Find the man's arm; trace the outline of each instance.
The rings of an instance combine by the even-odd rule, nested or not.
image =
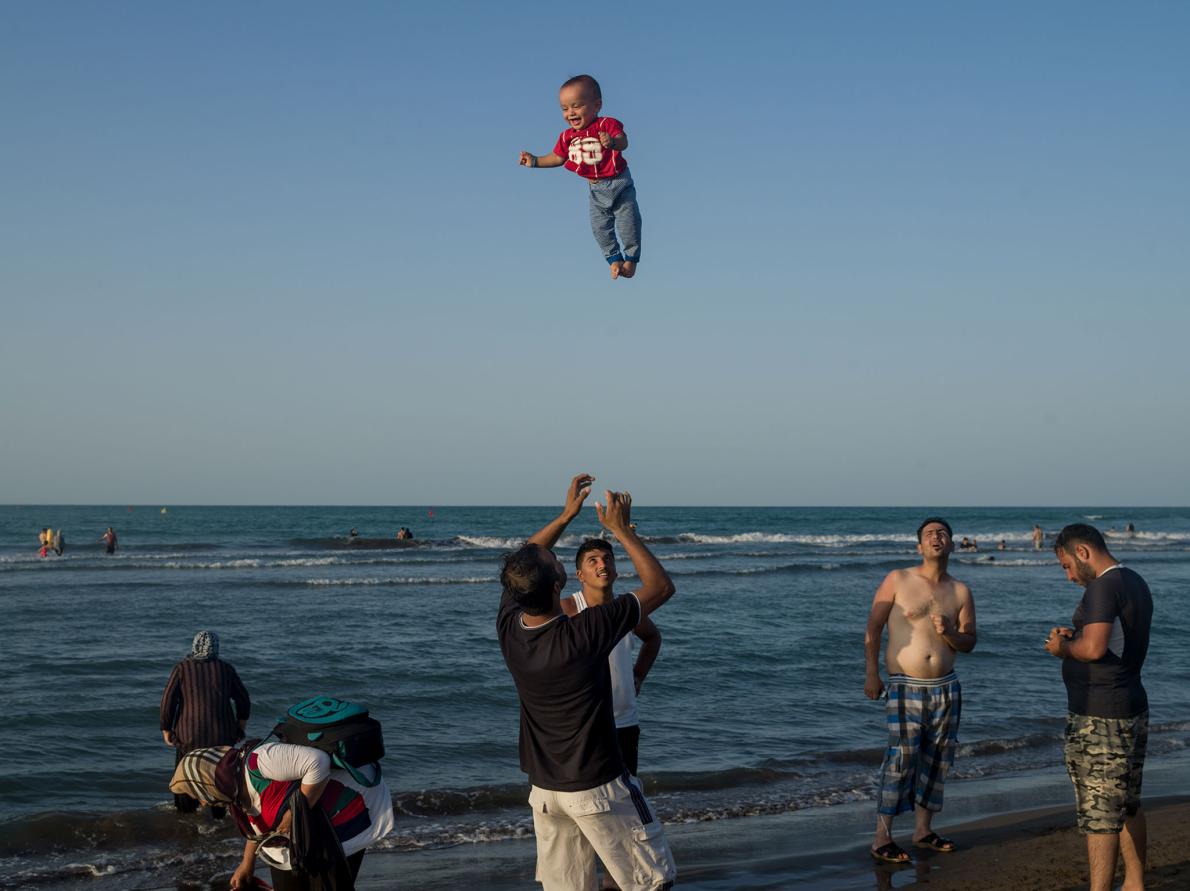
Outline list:
[[[642,643],[633,671],[635,693],[639,694],[642,684],[660,652],[662,640],[661,634],[652,620],[644,617],[634,630],[634,634],[640,639]]]
[[[669,600],[675,592],[675,587],[668,574],[631,527],[630,513],[631,497],[629,493],[607,491],[606,496],[606,506],[596,503],[596,512],[601,524],[616,537],[627,553],[641,582],[641,586],[635,593],[640,604],[642,620]]]
[[[566,161],[552,152],[545,155],[536,156],[528,152],[523,151],[520,153],[519,164],[522,166],[541,168],[551,168],[562,166]]]
[[[252,883],[252,877],[255,866],[255,861],[258,839],[246,839],[241,862],[234,872],[230,881],[230,888],[234,891],[240,891],[240,889],[248,889]]]
[[[869,699],[878,699],[884,690],[879,668],[879,658],[881,638],[895,601],[896,586],[895,581],[895,573],[889,573],[876,591],[868,618],[864,641],[865,665],[865,675],[864,692]]]
[[[557,517],[528,539],[527,543],[536,544],[551,550],[568,525],[579,513],[583,503],[589,494],[594,477],[581,472],[572,479],[566,497],[566,501],[562,511]]]
[[[971,652],[977,643],[975,609],[973,597],[968,589],[964,585],[959,591],[960,608],[957,619],[957,626],[946,616],[932,615],[935,630],[952,649],[961,652]]]
[[[1071,658],[1083,662],[1093,662],[1102,658],[1107,652],[1113,623],[1098,622],[1085,625],[1077,638],[1061,633],[1069,629],[1054,629],[1060,633],[1052,632],[1045,645],[1045,649],[1053,655],[1060,658]]]

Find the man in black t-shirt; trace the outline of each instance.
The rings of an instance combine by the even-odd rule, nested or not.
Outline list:
[[[1079,830],[1086,835],[1091,877],[1090,891],[1108,891],[1112,887],[1118,856],[1123,851],[1126,887],[1142,887],[1146,852],[1146,824],[1139,800],[1149,721],[1147,696],[1140,677],[1148,647],[1153,606],[1149,587],[1135,571],[1121,565],[1109,552],[1100,531],[1086,524],[1066,525],[1055,541],[1055,552],[1069,579],[1087,589],[1074,613],[1072,627],[1053,627],[1045,645],[1047,651],[1063,660],[1062,669],[1068,700],[1065,759],[1075,789]]]
[[[537,879],[547,891],[569,891],[594,887],[596,854],[623,891],[657,891],[671,887],[677,871],[661,825],[651,811],[638,781],[626,771],[617,740],[608,657],[618,642],[675,593],[671,579],[630,526],[631,495],[608,491],[606,506],[595,504],[599,521],[625,548],[640,580],[640,589],[568,618],[558,602],[566,581],[565,569],[551,550],[590,492],[593,477],[583,473],[572,479],[562,513],[528,540],[525,546],[505,557],[501,573],[503,590],[497,621],[499,645],[520,697],[520,762],[531,783],[530,799],[537,842]]]

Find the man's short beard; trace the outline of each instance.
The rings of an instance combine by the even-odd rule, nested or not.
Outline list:
[[[1077,556],[1071,554],[1074,564],[1076,577],[1081,585],[1085,587],[1096,578],[1096,573],[1089,563],[1081,561]]]

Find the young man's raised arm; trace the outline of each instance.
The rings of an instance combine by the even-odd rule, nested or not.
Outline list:
[[[581,472],[572,479],[566,497],[566,501],[562,511],[557,517],[528,539],[527,544],[535,544],[548,549],[552,549],[568,525],[578,515],[585,500],[590,493],[594,476]]]
[[[675,587],[668,574],[630,526],[631,494],[608,491],[606,495],[606,506],[596,503],[596,510],[600,523],[615,536],[627,553],[642,583],[636,594],[641,608],[642,618],[664,605],[675,592]]]

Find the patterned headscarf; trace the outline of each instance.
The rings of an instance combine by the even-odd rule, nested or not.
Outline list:
[[[219,639],[216,633],[211,631],[199,631],[193,639],[191,658],[197,660],[207,660],[218,657],[219,651]]]
[[[172,793],[187,795],[204,803],[226,804],[231,802],[232,796],[220,790],[216,782],[216,768],[223,756],[231,749],[228,745],[193,750],[182,757],[172,777],[169,788]]]

